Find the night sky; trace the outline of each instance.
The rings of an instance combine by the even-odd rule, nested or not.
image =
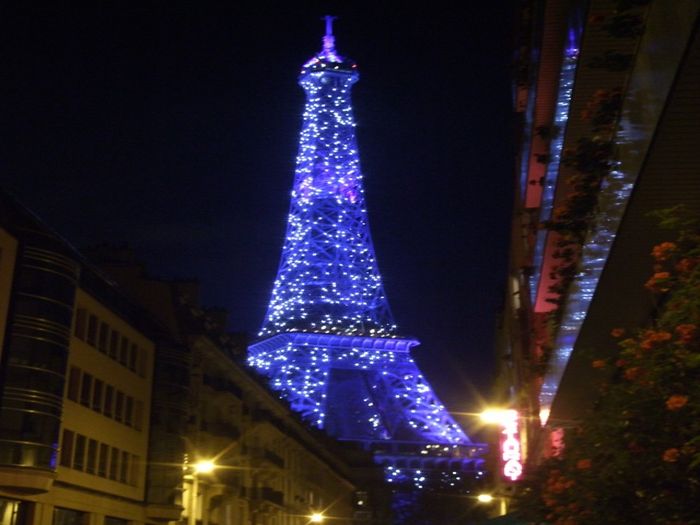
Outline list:
[[[324,14],[338,14],[335,30],[338,52],[357,61],[361,77],[352,94],[374,246],[390,303],[402,333],[423,341],[413,355],[450,411],[475,409],[475,390],[485,395],[493,375],[493,334],[505,284],[513,179],[513,161],[510,71],[512,2],[501,0],[468,5],[463,16],[431,2],[418,8],[375,2],[256,4],[231,1],[228,6],[158,2],[132,7],[71,10],[0,8],[0,183],[78,248],[103,243],[130,244],[156,278],[197,278],[201,282],[204,306],[224,306],[231,314],[230,329],[255,334],[260,327],[277,270],[286,223],[304,96],[296,81],[301,65],[320,49]]]

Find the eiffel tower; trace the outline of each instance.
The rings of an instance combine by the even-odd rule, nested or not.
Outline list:
[[[338,439],[362,443],[385,468],[387,482],[420,489],[437,485],[449,487],[481,475],[483,446],[472,442],[439,401],[411,356],[410,350],[420,343],[416,340],[399,336],[384,290],[370,235],[350,94],[352,86],[360,79],[356,64],[337,53],[332,29],[333,17],[325,17],[326,27],[322,50],[302,66],[299,82],[307,95],[287,228],[280,264],[259,340],[248,347],[248,363],[269,379],[269,384],[303,419]]]

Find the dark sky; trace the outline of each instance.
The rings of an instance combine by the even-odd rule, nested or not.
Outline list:
[[[64,10],[0,7],[0,183],[78,247],[105,242],[132,244],[153,275],[166,278],[195,277],[201,281],[205,305],[226,307],[231,313],[231,329],[256,333],[262,321],[281,252],[304,99],[296,80],[301,65],[320,49],[324,13],[338,14],[335,30],[338,52],[357,61],[361,77],[352,94],[375,249],[392,309],[402,332],[422,340],[414,355],[436,390],[452,411],[472,409],[475,389],[485,393],[491,379],[495,315],[504,291],[512,189],[510,74],[512,1],[495,0],[466,6],[463,14],[422,1],[420,9],[381,2],[299,3],[230,2],[226,8],[218,4],[159,2],[130,7]]]

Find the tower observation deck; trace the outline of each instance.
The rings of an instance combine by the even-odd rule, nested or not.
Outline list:
[[[268,309],[257,341],[248,347],[248,363],[269,379],[269,386],[309,423],[340,439],[363,443],[385,467],[387,480],[396,484],[408,483],[420,488],[435,482],[451,486],[464,477],[477,476],[482,464],[483,445],[472,443],[440,402],[411,357],[410,349],[420,343],[416,339],[400,337],[386,298],[370,234],[351,100],[351,87],[360,79],[356,63],[337,54],[332,27],[333,17],[326,17],[326,30],[321,51],[304,64],[298,80],[306,95],[293,188],[281,260]]]

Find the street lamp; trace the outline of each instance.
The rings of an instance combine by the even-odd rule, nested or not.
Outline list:
[[[216,464],[211,460],[203,460],[193,465],[194,472],[198,474],[205,474],[210,473],[216,468]]]
[[[512,417],[512,410],[506,409],[501,409],[491,408],[483,411],[479,414],[480,418],[484,423],[491,424],[502,424],[510,418]]]
[[[315,512],[311,514],[309,523],[322,523],[326,520],[323,514],[318,512]]]
[[[214,471],[217,466],[212,460],[202,460],[190,465],[192,480],[192,493],[190,499],[190,506],[188,514],[188,525],[196,525],[196,519],[198,511],[199,474],[208,474]],[[202,521],[206,523],[206,519]]]
[[[507,498],[503,496],[499,495],[495,496],[491,494],[486,493],[482,493],[477,496],[477,502],[484,504],[490,504],[497,500],[499,505],[498,512],[498,516],[504,516],[507,512]]]

